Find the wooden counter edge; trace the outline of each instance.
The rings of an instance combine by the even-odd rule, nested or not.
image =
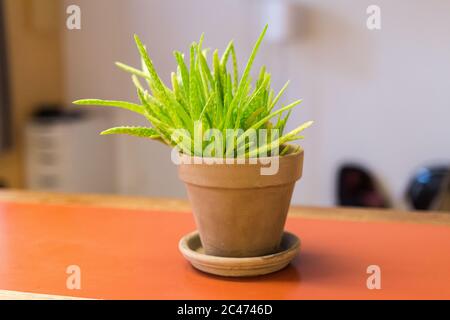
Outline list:
[[[71,194],[44,192],[13,190],[0,190],[0,202],[25,203],[62,205],[90,206],[108,208],[116,208],[146,210],[180,211],[185,212],[191,210],[188,201],[180,199],[170,199],[115,195],[83,194]],[[393,210],[367,209],[351,208],[328,208],[293,206],[290,210],[289,215],[313,219],[326,219],[352,221],[392,221],[412,223],[426,223],[444,225],[450,225],[450,213],[428,212],[412,212]]]
[[[93,300],[91,299],[83,298],[67,296],[50,295],[46,294],[42,294],[23,292],[3,290],[0,290],[0,300]]]

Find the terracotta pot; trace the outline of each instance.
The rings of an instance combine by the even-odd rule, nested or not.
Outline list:
[[[279,157],[279,171],[273,175],[261,175],[261,167],[267,167],[267,162],[262,162],[260,158],[257,164],[251,164],[247,162],[243,164],[179,164],[178,169],[180,179],[185,183],[202,243],[206,254],[225,257],[255,257],[274,253],[278,250],[281,240],[295,182],[301,178],[303,163],[303,150],[298,152]],[[193,161],[194,158],[182,155],[184,161]]]

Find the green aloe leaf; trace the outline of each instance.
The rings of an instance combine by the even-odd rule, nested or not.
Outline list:
[[[133,103],[121,101],[112,100],[90,99],[80,99],[82,100],[77,100],[73,102],[73,103],[77,105],[94,106],[100,106],[115,107],[120,108],[144,115],[145,113],[141,105],[140,105]]]
[[[250,75],[255,59],[267,30],[266,25],[253,47],[241,76],[239,73],[235,43],[230,41],[220,58],[218,50],[203,49],[204,37],[203,33],[198,43],[194,42],[190,47],[188,60],[182,52],[174,51],[176,70],[170,74],[170,87],[166,86],[157,72],[145,46],[136,34],[135,39],[142,66],[136,68],[120,62],[116,63],[117,67],[130,74],[140,102],[136,103],[117,100],[85,99],[74,101],[78,105],[103,106],[115,107],[131,111],[144,116],[150,123],[152,127],[119,127],[106,130],[101,134],[125,134],[156,139],[172,147],[180,147],[182,152],[200,157],[207,146],[206,142],[202,144],[203,150],[193,150],[193,139],[194,131],[202,133],[209,129],[216,129],[223,134],[221,145],[229,145],[225,134],[228,128],[240,130],[234,137],[230,148],[223,150],[221,154],[214,154],[218,157],[234,155],[243,150],[250,156],[262,155],[268,151],[271,155],[271,144],[279,144],[279,151],[283,156],[292,149],[286,144],[304,138],[298,134],[313,123],[309,122],[286,134],[282,135],[294,107],[301,103],[301,99],[275,110],[288,86],[288,81],[276,95],[271,86],[271,76],[263,65],[254,83]],[[253,150],[254,141],[247,141],[246,136],[254,130],[259,134],[263,128],[270,132],[270,139],[258,141],[258,150]],[[271,133],[278,133],[274,137]]]
[[[101,131],[101,135],[122,134],[128,135],[153,139],[159,139],[160,137],[159,133],[154,129],[153,128],[141,127],[122,126],[120,127],[116,127],[108,129],[102,132]]]

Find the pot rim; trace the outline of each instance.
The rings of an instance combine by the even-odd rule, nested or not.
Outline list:
[[[181,162],[178,166],[178,174],[180,179],[187,185],[191,185],[211,188],[234,189],[258,189],[268,187],[280,186],[294,183],[301,178],[302,174],[304,153],[303,149],[299,149],[292,153],[285,156],[257,158],[253,164],[248,158],[241,163],[234,161],[227,163],[226,161],[218,162],[208,162],[204,159],[215,159],[213,158],[197,158],[197,164],[194,157],[188,157],[180,158]],[[266,163],[261,159],[266,159]]]
[[[259,163],[261,160],[266,161],[270,161],[278,157],[279,158],[286,159],[288,158],[297,156],[303,153],[304,153],[304,149],[299,146],[299,148],[293,152],[290,153],[285,155],[280,156],[280,155],[268,157],[260,157],[244,158],[245,159],[245,163],[234,163],[237,160],[242,158],[235,158],[237,157],[229,158],[219,158],[207,157],[191,156],[180,152],[179,155],[181,158],[190,159],[193,161],[196,159],[201,159],[201,161],[209,160],[212,162],[217,161],[217,159],[223,159],[221,160],[232,159],[233,163],[227,163],[225,164],[232,165],[248,165],[249,163],[248,164],[249,159],[256,159]],[[291,148],[295,145],[289,144],[287,145]],[[192,162],[190,163],[194,163],[196,162]]]

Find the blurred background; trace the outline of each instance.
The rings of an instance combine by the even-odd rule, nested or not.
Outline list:
[[[296,109],[290,120],[289,129],[307,120],[315,120],[315,126],[308,130],[302,145],[305,150],[304,176],[296,187],[293,204],[328,206],[339,205],[449,211],[450,117],[450,18],[450,0],[377,0],[376,4],[380,9],[381,29],[372,30],[367,26],[369,1],[349,0],[96,0],[0,0],[0,187],[68,192],[110,193],[185,198],[184,186],[178,181],[175,167],[170,160],[170,149],[157,143],[130,137],[99,137],[98,132],[111,126],[145,124],[141,118],[124,111],[73,107],[71,101],[82,98],[95,98],[136,101],[135,92],[129,76],[114,66],[115,60],[138,66],[139,60],[132,36],[136,32],[145,42],[158,70],[167,82],[174,67],[173,50],[187,51],[188,46],[205,31],[205,46],[223,50],[230,39],[234,39],[242,68],[263,25],[269,23],[270,33],[263,44],[255,66],[256,71],[263,62],[272,73],[276,91],[290,78],[291,84],[284,98],[286,102],[299,98],[305,99],[302,106]],[[67,22],[76,13],[73,4],[80,9],[80,29],[68,29]]]

